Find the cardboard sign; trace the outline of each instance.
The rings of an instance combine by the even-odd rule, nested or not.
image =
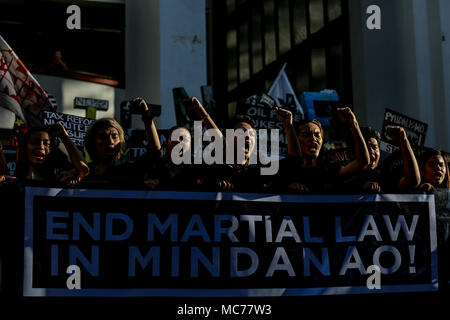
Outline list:
[[[271,97],[264,94],[260,95],[254,95],[248,98],[245,104],[239,111],[239,113],[249,116],[255,123],[255,129],[269,129],[267,130],[275,129],[279,130],[279,155],[282,157],[287,155],[287,138],[281,123],[276,119],[276,112],[274,108],[277,104]],[[302,113],[296,113],[295,108],[289,107],[286,105],[281,105],[280,107],[290,110],[293,114],[293,122],[296,123],[302,119]],[[266,145],[270,146],[270,138],[269,138]],[[270,133],[267,134],[270,137]]]
[[[399,148],[392,144],[392,140],[389,134],[389,128],[393,126],[398,126],[403,127],[408,137],[408,139],[412,147],[424,146],[426,135],[428,125],[427,124],[397,112],[390,109],[386,108],[381,132],[381,137],[380,150],[391,153]]]
[[[76,146],[84,147],[84,139],[88,129],[91,123],[95,120],[77,116],[67,114],[45,111],[44,112],[44,125],[47,126],[53,125],[55,122],[59,122],[63,125],[67,132],[69,136]]]

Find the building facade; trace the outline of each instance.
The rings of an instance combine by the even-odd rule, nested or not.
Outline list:
[[[450,3],[445,0],[166,0],[125,0],[69,1],[31,0],[15,1],[1,0],[0,24],[3,36],[30,69],[44,88],[55,96],[61,112],[83,115],[83,110],[73,109],[73,98],[77,96],[110,100],[110,110],[97,116],[113,116],[119,119],[119,106],[121,102],[139,96],[163,107],[163,113],[157,124],[161,128],[169,128],[176,123],[172,91],[175,87],[184,87],[190,96],[201,96],[200,86],[211,85],[213,89],[218,121],[224,121],[235,112],[237,103],[251,94],[267,92],[282,66],[287,63],[286,72],[298,97],[303,91],[336,90],[342,103],[351,105],[362,125],[369,125],[380,131],[385,108],[389,108],[429,124],[425,146],[450,150],[450,23],[447,18],[450,13]],[[81,30],[68,30],[65,24],[69,15],[64,10],[72,3],[80,4],[81,12]],[[56,71],[43,65],[51,61],[56,48],[55,43],[62,46],[62,57],[68,60],[69,71]],[[366,23],[372,15],[366,11],[371,4],[380,8],[380,29],[368,29]],[[8,128],[13,118],[7,111],[1,110],[0,126]],[[49,16],[58,17],[49,22]]]

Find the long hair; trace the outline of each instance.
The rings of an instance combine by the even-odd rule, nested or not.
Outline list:
[[[111,118],[102,118],[93,122],[88,129],[84,140],[85,146],[92,160],[97,161],[99,160],[95,142],[97,134],[103,129],[108,128],[112,128],[116,129],[119,135],[119,150],[114,160],[115,161],[119,160],[123,154],[123,148],[125,145],[125,140],[123,128],[121,126],[115,119]]]
[[[30,164],[28,161],[27,152],[27,146],[29,142],[32,135],[37,132],[49,132],[43,127],[35,127],[30,129],[29,129],[20,141],[19,144],[17,168],[16,167],[15,173],[16,177],[20,178],[24,178],[27,174],[28,168]],[[54,174],[54,165],[56,161],[52,158],[55,154],[56,146],[57,148],[56,140],[49,135],[50,141],[50,151],[41,167],[40,168],[41,174],[44,179],[49,179],[53,178]]]
[[[418,164],[421,171],[422,171],[425,166],[426,163],[430,157],[435,156],[440,156],[443,158],[445,166],[446,171],[444,180],[443,181],[440,185],[439,187],[448,188],[450,188],[450,176],[448,162],[448,155],[444,152],[438,150],[432,149],[430,149],[420,154],[418,158]]]

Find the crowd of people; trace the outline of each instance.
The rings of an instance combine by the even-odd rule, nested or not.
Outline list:
[[[170,129],[164,155],[158,133],[146,102],[140,98],[133,100],[142,117],[145,127],[147,151],[136,161],[129,161],[123,127],[113,118],[98,119],[91,124],[85,137],[85,149],[89,157],[84,157],[82,152],[73,143],[63,125],[59,122],[49,127],[31,128],[21,140],[15,178],[7,177],[7,167],[4,155],[0,151],[0,199],[14,203],[24,203],[24,186],[33,185],[56,187],[66,186],[87,188],[92,187],[155,190],[204,191],[223,191],[280,194],[325,194],[400,193],[429,193],[450,188],[448,160],[444,152],[431,149],[420,152],[412,148],[405,130],[401,127],[392,127],[389,134],[398,151],[398,156],[381,162],[380,133],[369,127],[360,127],[355,115],[349,107],[337,108],[338,119],[350,134],[349,144],[353,157],[346,162],[330,164],[326,160],[324,143],[325,137],[324,129],[319,121],[313,119],[294,124],[293,114],[289,111],[275,106],[275,114],[283,129],[287,140],[287,155],[278,162],[278,172],[273,175],[262,175],[260,168],[269,164],[254,163],[250,160],[257,143],[255,124],[249,116],[236,116],[220,129],[196,98],[186,99],[184,104],[192,120],[200,121],[204,129],[213,130],[215,139],[224,139],[225,129],[241,130],[246,133],[244,142],[239,144],[237,139],[226,141],[224,148],[232,149],[234,156],[231,162],[216,163],[174,162],[187,154],[195,154],[191,128],[179,126]],[[15,237],[15,244],[21,244],[20,235],[12,230],[23,230],[23,214],[5,216],[4,230],[0,234],[0,243],[6,243]],[[20,283],[20,259],[11,258],[12,263],[4,264],[2,273],[13,276],[4,277],[4,287],[14,288],[16,283]],[[442,252],[448,252],[450,224],[438,220],[439,241]],[[5,245],[2,255],[13,258],[20,248]],[[67,152],[62,152],[58,145],[58,139],[64,146]],[[20,211],[24,208],[19,205],[15,210]],[[239,151],[243,154],[243,158],[238,158]],[[442,207],[448,207],[448,200]]]
[[[279,171],[274,175],[261,175],[260,170],[262,164],[249,161],[256,144],[255,122],[248,116],[237,116],[229,121],[223,129],[243,130],[246,134],[243,147],[235,139],[233,147],[226,143],[224,148],[232,148],[236,156],[240,146],[245,157],[239,160],[235,155],[233,162],[208,164],[174,163],[173,151],[179,156],[191,151],[193,145],[189,127],[175,127],[170,130],[165,154],[163,155],[159,136],[146,102],[139,97],[133,101],[141,114],[146,133],[147,151],[138,161],[130,163],[127,156],[124,130],[118,122],[111,118],[102,118],[93,122],[85,137],[85,148],[89,156],[89,163],[84,159],[83,155],[71,140],[60,122],[46,128],[31,128],[21,140],[15,183],[26,183],[32,181],[69,184],[69,185],[102,183],[127,188],[132,187],[154,189],[224,191],[283,193],[351,193],[355,194],[371,192],[378,193],[429,192],[437,188],[449,188],[450,184],[447,155],[439,150],[426,150],[416,156],[411,146],[406,133],[402,127],[391,127],[389,135],[399,149],[401,168],[393,171],[392,166],[380,162],[380,133],[369,127],[360,127],[355,115],[349,107],[337,109],[338,118],[347,127],[352,139],[349,143],[352,147],[353,159],[345,163],[331,165],[324,160],[324,129],[318,120],[304,120],[294,125],[292,112],[276,107],[276,117],[283,127],[287,140],[288,154],[279,163]],[[201,121],[203,129],[214,129],[216,137],[223,138],[222,132],[196,97],[183,101],[193,120]],[[5,186],[6,163],[2,154],[0,160],[0,184]],[[68,157],[57,147],[56,136],[61,141],[67,151]]]

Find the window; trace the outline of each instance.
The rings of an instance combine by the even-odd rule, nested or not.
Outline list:
[[[250,71],[249,50],[248,23],[242,23],[239,27],[239,81],[244,82],[250,79]]]
[[[125,65],[124,57],[125,25],[125,4],[116,2],[111,3],[105,2],[75,0],[71,1],[29,0],[16,1],[0,0],[0,29],[4,38],[29,69],[37,69],[41,72],[49,72],[57,70],[60,74],[79,74],[116,80],[123,85]],[[71,15],[66,13],[67,7],[73,4],[78,5],[81,10],[81,30],[69,30],[66,26],[67,18]],[[58,50],[61,55],[61,60],[66,64],[67,68],[51,64]]]
[[[274,4],[274,0],[264,0],[264,25],[265,33],[264,31],[265,49],[265,64],[269,64],[276,59],[276,48],[275,29],[274,8],[275,8]]]
[[[256,7],[252,8],[251,23],[251,35],[252,55],[251,53],[252,61],[253,73],[257,73],[262,70],[263,66],[263,45],[261,33],[262,27],[262,20],[261,16],[258,11]]]
[[[343,101],[351,104],[351,74],[349,55],[349,42],[348,19],[346,12],[347,0],[241,0],[237,1],[215,0],[211,2],[214,15],[213,24],[214,43],[212,52],[215,61],[225,61],[224,65],[213,66],[213,83],[218,109],[231,110],[229,106],[251,95],[268,91],[284,63],[287,62],[286,72],[298,96],[304,91],[318,91],[324,89],[335,89]],[[223,112],[222,117],[227,117],[229,113]]]
[[[279,35],[279,50],[281,54],[288,52],[291,48],[290,24],[289,14],[290,12],[289,4],[289,0],[279,0],[278,3],[278,21],[279,29],[278,27]]]
[[[227,50],[228,56],[227,54],[228,70],[228,89],[230,90],[234,89],[237,85],[237,59],[236,55],[237,41],[237,34],[235,29],[233,29],[228,31],[227,36]]]

